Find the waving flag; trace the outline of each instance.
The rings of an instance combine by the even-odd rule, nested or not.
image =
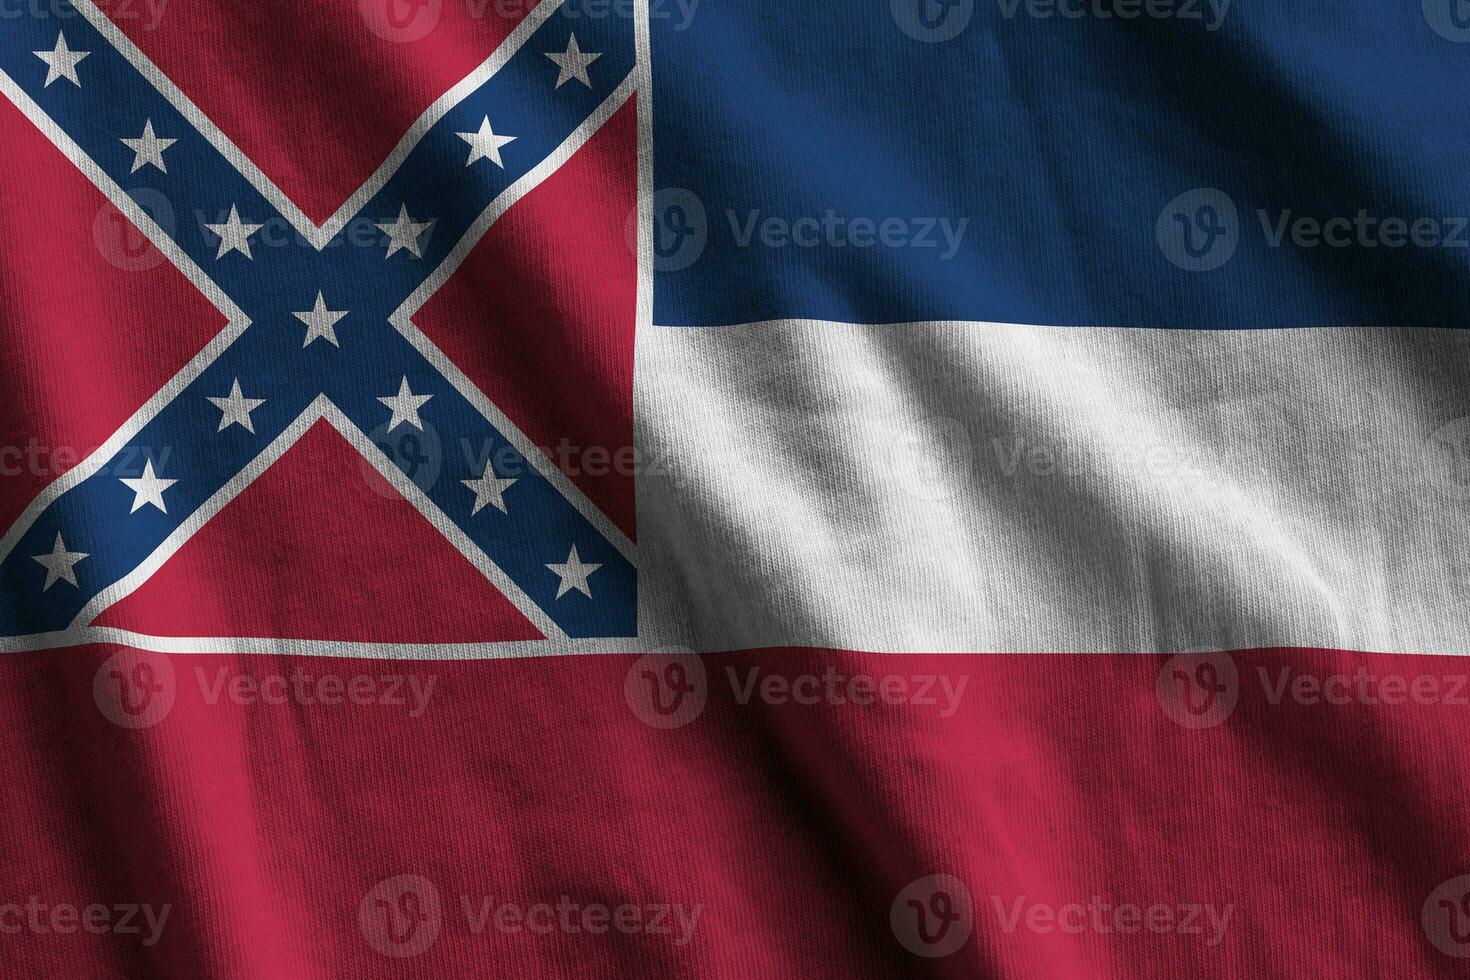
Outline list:
[[[1470,953],[1470,837],[1460,828],[1470,706],[1470,538],[1469,137],[1470,22],[1459,0],[1288,6],[1225,0],[908,0],[800,5],[706,0],[53,1],[0,6],[0,752],[9,762],[0,815],[11,856],[0,873],[0,974],[20,976],[1134,976],[1458,975]]]

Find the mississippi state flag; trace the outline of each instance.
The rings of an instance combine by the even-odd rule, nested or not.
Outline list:
[[[1470,306],[1470,15],[1461,0],[1271,4],[1262,0],[252,0],[0,0],[0,975],[7,977],[1462,977],[1470,960],[1470,667]]]

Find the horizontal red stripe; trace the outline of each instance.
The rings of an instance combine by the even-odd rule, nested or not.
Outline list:
[[[1462,967],[1449,919],[1470,854],[1464,819],[1470,660],[1317,651],[1253,651],[1211,661],[1160,657],[887,655],[784,649],[686,659],[591,657],[441,663],[213,655],[169,657],[90,647],[0,660],[0,756],[9,762],[0,811],[11,858],[0,866],[0,930],[6,973],[189,976],[887,976],[1137,977],[1456,974]],[[93,904],[171,908],[154,945],[141,934],[58,932],[49,916]],[[956,914],[957,949],[938,959],[915,937],[918,909]],[[163,693],[137,718],[122,709],[120,675],[139,708],[139,679]],[[666,682],[693,689],[677,706]]]

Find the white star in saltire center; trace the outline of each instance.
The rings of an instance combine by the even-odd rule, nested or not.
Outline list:
[[[417,239],[432,226],[433,221],[418,223],[414,222],[409,216],[405,205],[401,205],[400,215],[395,221],[388,223],[379,223],[375,226],[389,237],[387,257],[391,258],[399,250],[407,250],[417,257],[423,256]]]
[[[134,492],[135,498],[130,513],[135,513],[146,505],[152,505],[162,512],[167,514],[167,508],[162,496],[164,491],[176,484],[179,480],[159,478],[155,473],[152,460],[147,460],[142,478],[121,478],[120,482]]]
[[[303,347],[309,346],[315,339],[324,338],[333,345],[340,347],[334,328],[335,324],[345,317],[349,311],[333,311],[327,309],[322,294],[319,290],[313,310],[306,312],[293,312],[294,316],[308,326],[308,330]]]
[[[475,493],[476,498],[472,512],[472,516],[477,514],[487,505],[493,506],[503,513],[508,513],[504,498],[504,491],[517,482],[517,479],[501,479],[496,476],[491,465],[487,463],[482,476],[478,479],[460,481]]]
[[[599,563],[585,563],[581,561],[576,546],[573,545],[566,563],[551,563],[546,566],[560,578],[560,586],[555,598],[559,599],[573,589],[579,591],[590,598],[591,594],[588,577],[603,566]]]
[[[581,82],[590,89],[592,85],[587,69],[590,64],[600,57],[601,53],[581,52],[573,32],[570,37],[567,49],[564,53],[547,52],[546,56],[558,65],[559,75],[555,87],[559,89],[566,82],[575,79]]]
[[[417,412],[433,395],[416,395],[411,392],[406,376],[402,379],[399,391],[395,396],[378,397],[379,401],[391,409],[392,415],[387,428],[390,434],[400,424],[407,423],[422,431],[423,425]]]
[[[147,165],[153,165],[162,172],[167,173],[163,158],[163,151],[178,141],[174,139],[163,139],[156,136],[150,119],[145,124],[143,134],[137,139],[122,138],[122,142],[136,154],[130,172],[135,172]]]
[[[221,238],[217,259],[221,259],[231,251],[239,251],[249,259],[253,259],[248,240],[249,236],[260,230],[263,225],[242,223],[235,205],[232,205],[228,219],[224,224],[206,224],[206,228]]]
[[[266,402],[262,399],[244,398],[238,379],[234,379],[230,394],[222,397],[208,397],[209,401],[223,412],[217,431],[222,431],[234,424],[238,424],[253,434],[255,432],[251,418],[251,412]]]
[[[55,48],[51,51],[37,51],[33,53],[48,65],[48,73],[43,87],[48,87],[57,80],[65,78],[77,86],[81,85],[76,69],[77,64],[91,53],[86,51],[73,51],[69,49],[63,33],[59,32]]]
[[[86,553],[68,551],[59,532],[58,532],[52,553],[46,555],[34,556],[33,560],[45,567],[47,571],[43,592],[49,590],[57,581],[64,580],[76,588],[78,584],[74,569],[75,564],[90,556]]]
[[[466,166],[470,166],[479,160],[488,158],[503,170],[504,166],[499,149],[518,138],[513,136],[498,135],[494,133],[487,116],[483,119],[480,129],[475,133],[463,132],[456,134],[471,146],[471,152]]]

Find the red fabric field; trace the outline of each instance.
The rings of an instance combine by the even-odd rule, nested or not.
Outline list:
[[[1470,868],[1470,843],[1460,818],[1469,755],[1463,668],[1458,660],[1279,650],[1235,654],[1237,703],[1210,728],[1172,722],[1157,683],[1180,665],[1154,657],[890,656],[777,649],[707,658],[704,683],[689,663],[616,656],[443,663],[215,655],[156,655],[103,647],[19,655],[0,663],[0,757],[6,760],[0,815],[10,858],[0,871],[0,900],[17,903],[169,906],[160,936],[22,931],[0,940],[5,975],[292,977],[370,976],[1180,976],[1457,975],[1458,962],[1432,949],[1420,913],[1436,888]],[[918,880],[942,873],[968,888],[973,929],[957,952],[937,960],[910,954],[889,920],[893,905]],[[685,667],[686,701],[666,718],[648,700],[672,662]],[[430,888],[408,904],[384,882],[405,874]],[[122,684],[141,715],[120,714]]]

